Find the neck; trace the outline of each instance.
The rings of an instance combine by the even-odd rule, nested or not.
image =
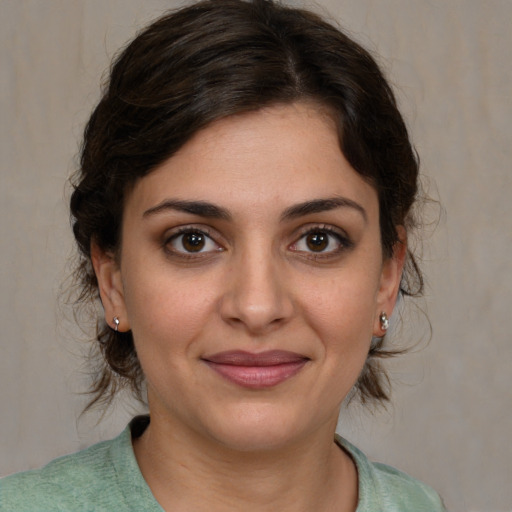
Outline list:
[[[206,502],[210,512],[255,511],[303,512],[314,510],[318,512],[332,510],[354,512],[357,506],[357,475],[354,464],[349,456],[333,442],[335,425],[328,425],[315,435],[275,449],[248,451],[234,450],[190,432],[184,433],[174,426],[167,425],[152,416],[152,421],[141,437],[134,441],[135,454],[143,475],[157,500],[164,510],[202,511]]]

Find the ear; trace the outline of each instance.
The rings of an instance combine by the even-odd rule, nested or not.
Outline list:
[[[91,244],[91,259],[98,283],[99,291],[102,303],[105,313],[105,318],[108,325],[115,330],[116,326],[113,318],[117,317],[119,321],[118,330],[124,332],[130,330],[124,298],[124,293],[119,264],[113,254],[102,249],[93,241]]]
[[[398,294],[404,265],[407,252],[407,235],[404,226],[398,226],[397,229],[399,239],[395,244],[393,248],[393,254],[383,262],[379,289],[377,295],[377,309],[375,313],[374,330],[374,336],[381,337],[386,333],[382,327],[380,319],[381,313],[385,313],[390,318],[394,309]]]

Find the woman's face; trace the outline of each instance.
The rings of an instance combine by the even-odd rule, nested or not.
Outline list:
[[[314,105],[299,103],[226,118],[214,123],[195,135],[179,152],[146,177],[137,182],[125,203],[120,264],[97,250],[92,251],[108,322],[118,315],[121,331],[132,330],[138,356],[146,377],[152,421],[163,421],[177,432],[190,433],[239,449],[270,448],[334,427],[341,403],[357,379],[366,359],[372,335],[382,335],[378,319],[381,310],[391,314],[400,277],[403,253],[383,262],[380,238],[377,192],[354,171],[341,153],[334,123]]]

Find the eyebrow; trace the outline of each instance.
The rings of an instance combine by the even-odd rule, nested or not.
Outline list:
[[[290,220],[307,215],[331,210],[339,208],[350,208],[355,210],[360,213],[366,223],[368,219],[366,211],[360,204],[348,198],[337,196],[331,198],[319,199],[308,201],[294,205],[286,209],[282,215],[282,220]]]
[[[209,202],[172,199],[167,199],[143,212],[143,217],[147,217],[170,210],[187,213],[207,218],[226,220],[231,221],[232,217],[228,210]],[[366,223],[367,221],[367,214],[365,209],[358,203],[350,199],[339,196],[329,198],[315,199],[294,205],[286,209],[281,216],[281,221],[292,220],[307,215],[331,210],[339,208],[350,208],[360,213]]]
[[[231,214],[226,209],[205,201],[194,201],[184,200],[168,199],[147,210],[143,213],[143,217],[147,217],[170,210],[179,211],[207,218],[227,220],[231,220]]]

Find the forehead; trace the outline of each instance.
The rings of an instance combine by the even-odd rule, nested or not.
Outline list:
[[[225,118],[211,124],[197,133],[174,155],[146,177],[140,179],[127,199],[126,208],[141,210],[155,205],[169,197],[188,200],[207,200],[233,210],[258,212],[318,198],[339,195],[363,204],[370,214],[378,209],[376,191],[350,165],[341,151],[336,125],[327,112],[314,105],[306,103],[297,103],[290,105],[281,105]]]

